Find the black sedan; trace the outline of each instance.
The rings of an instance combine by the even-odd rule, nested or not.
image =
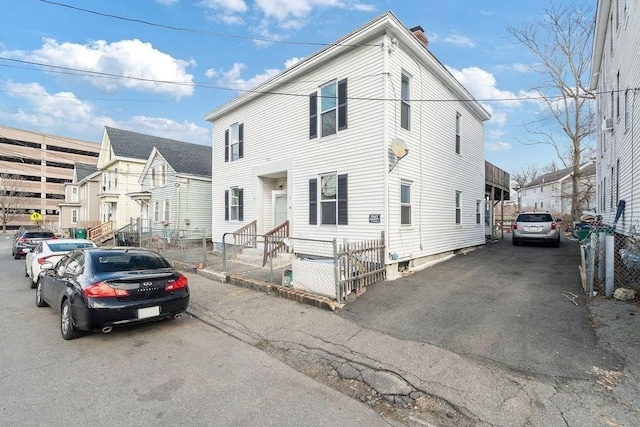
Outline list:
[[[45,263],[42,267],[43,271],[39,276],[36,288],[36,306],[41,307],[48,305],[60,314],[61,333],[63,338],[68,340],[80,336],[83,331],[101,331],[108,334],[113,327],[180,316],[187,309],[190,295],[187,278],[173,268],[167,260],[153,251],[136,248],[83,248],[68,253],[57,264]]]

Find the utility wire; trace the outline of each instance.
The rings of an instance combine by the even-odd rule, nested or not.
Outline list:
[[[67,8],[81,12],[109,18],[130,22],[176,31],[188,32],[223,37],[271,43],[298,45],[323,46],[347,46],[352,47],[379,46],[379,44],[352,44],[330,43],[292,41],[285,41],[281,40],[237,35],[225,33],[191,29],[189,28],[157,23],[135,18],[130,18],[121,16],[78,7],[67,4],[46,0],[39,0],[41,2],[56,6]]]

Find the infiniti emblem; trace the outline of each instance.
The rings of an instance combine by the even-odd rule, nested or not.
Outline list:
[[[150,281],[144,281],[146,282],[142,282],[142,286],[145,287],[149,287],[153,285],[154,284]]]

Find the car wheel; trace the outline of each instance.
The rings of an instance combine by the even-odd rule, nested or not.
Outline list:
[[[28,271],[26,265],[25,266],[25,277],[29,277]]]
[[[558,241],[553,242],[552,246],[555,248],[558,248],[560,245],[560,239],[556,240]]]
[[[32,289],[36,288],[38,280],[38,278],[37,277],[33,277],[29,279],[30,281],[30,288]],[[34,280],[35,278],[35,282]]]
[[[14,259],[20,259],[20,254],[16,252],[14,255]]]
[[[514,238],[512,238],[512,242],[513,246],[518,246],[519,244],[519,242]]]
[[[43,307],[47,306],[47,304],[42,297],[42,284],[40,280],[39,279],[36,285],[36,306],[39,307]]]
[[[61,334],[64,340],[69,340],[77,338],[81,335],[81,331],[77,330],[73,324],[73,320],[72,316],[71,305],[68,298],[63,301],[60,317],[61,325]]]

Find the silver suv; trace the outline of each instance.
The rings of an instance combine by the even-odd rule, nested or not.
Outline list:
[[[522,242],[538,242],[549,243],[554,247],[559,247],[560,241],[560,227],[558,223],[561,220],[554,220],[551,214],[540,212],[521,212],[513,225],[512,234],[512,241],[514,246],[518,245]]]

